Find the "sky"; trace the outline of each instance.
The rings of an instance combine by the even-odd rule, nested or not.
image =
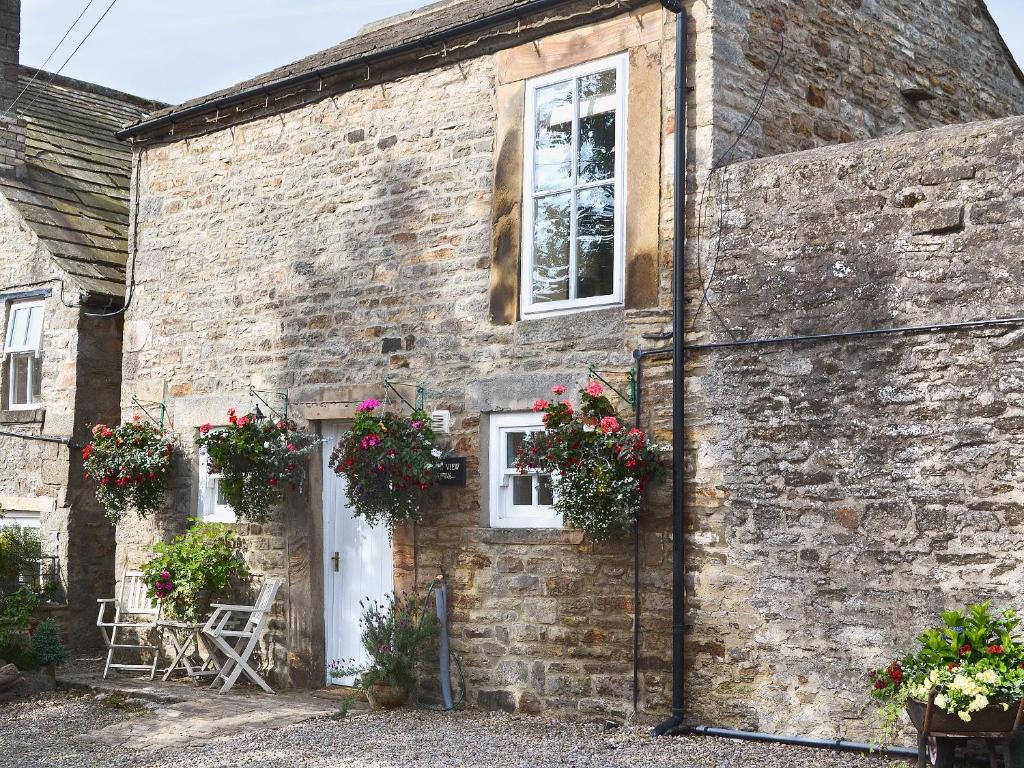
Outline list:
[[[429,0],[174,0],[113,0],[114,5],[63,70],[62,74],[173,104],[209,93],[329,47],[355,34],[364,23],[422,6]],[[40,68],[71,24],[89,3],[87,12],[44,68],[57,71],[112,2],[107,0],[22,0],[23,17],[21,62]],[[1020,0],[987,0],[990,8],[1019,62],[1024,66],[1024,3]]]

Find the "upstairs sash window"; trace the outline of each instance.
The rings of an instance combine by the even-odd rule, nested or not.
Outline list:
[[[13,303],[9,306],[4,350],[7,385],[7,407],[13,410],[35,408],[41,401],[41,350],[44,301],[25,301]]]
[[[621,55],[537,78],[527,82],[523,210],[522,312],[523,316],[621,304],[623,293],[624,166],[628,57]]]

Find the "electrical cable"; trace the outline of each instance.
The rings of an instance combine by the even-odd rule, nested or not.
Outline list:
[[[0,116],[0,118],[6,118],[22,98],[25,95],[41,73],[44,73],[45,68],[48,63],[62,45],[79,22],[84,16],[95,0],[89,0],[81,12],[47,56],[40,66],[36,69],[33,75],[29,81],[12,102],[4,111]]]
[[[138,228],[140,205],[140,188],[142,157],[142,152],[137,153],[133,162],[134,168],[134,179],[132,183],[133,195],[133,210],[131,216],[131,238],[129,244],[129,254],[128,284],[123,305],[114,311],[103,313],[96,313],[82,312],[83,315],[92,318],[108,318],[126,313],[130,306],[134,296],[136,281],[136,271],[138,244]]]
[[[702,296],[691,322],[691,332],[695,329],[697,321],[704,306],[708,306],[725,331],[735,340],[736,336],[714,306],[709,295],[711,290],[719,259],[725,216],[727,211],[728,181],[719,182],[719,207],[718,232],[714,263],[706,281],[703,273],[702,252],[702,245],[704,225],[704,206],[712,182],[717,171],[725,169],[731,162],[736,150],[752,126],[763,107],[769,89],[783,61],[785,53],[785,35],[779,32],[780,43],[775,61],[767,76],[752,110],[744,124],[728,148],[712,164],[702,189],[698,207],[696,241],[697,268],[702,290]]]
[[[118,0],[112,0],[97,20],[74,49],[55,72],[51,73],[45,84],[47,86],[51,84],[54,80],[64,69],[108,14]],[[44,91],[40,91],[23,109],[27,110],[38,100]]]

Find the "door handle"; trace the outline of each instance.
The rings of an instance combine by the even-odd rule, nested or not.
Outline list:
[[[340,571],[340,552],[335,552],[331,558],[333,564],[333,568],[335,572]]]

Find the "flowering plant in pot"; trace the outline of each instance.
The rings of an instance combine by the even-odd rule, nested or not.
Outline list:
[[[362,626],[361,639],[368,661],[360,664],[354,659],[331,662],[329,672],[334,677],[349,677],[355,675],[358,683],[366,692],[373,709],[392,709],[403,706],[416,679],[415,667],[424,644],[436,636],[439,630],[437,616],[425,610],[425,605],[416,593],[400,595],[390,594],[383,603],[375,601],[360,602],[363,612],[360,622]]]
[[[253,415],[237,416],[235,409],[228,409],[228,427],[214,430],[210,424],[202,424],[196,444],[207,451],[209,473],[221,473],[220,488],[226,500],[240,519],[257,522],[267,520],[273,508],[283,501],[287,489],[297,492],[304,478],[304,459],[321,442],[317,436],[299,429],[294,422],[287,420],[275,421]]]
[[[577,411],[569,400],[553,401],[538,399],[532,410],[544,413],[545,430],[529,434],[516,454],[516,466],[521,472],[536,471],[551,473],[554,489],[554,506],[568,526],[582,530],[595,540],[605,540],[630,527],[637,519],[644,490],[663,470],[660,454],[665,449],[652,441],[638,428],[627,429],[622,423],[599,381],[590,381],[580,392],[580,405]],[[566,388],[557,384],[551,391],[556,396],[563,396]]]
[[[141,567],[150,597],[160,599],[165,613],[169,618],[192,623],[204,621],[209,615],[210,603],[216,598],[224,596],[248,574],[247,567],[238,550],[237,540],[231,529],[222,524],[195,522],[185,533],[176,537],[170,542],[158,542],[153,548],[153,556]]]
[[[363,517],[370,525],[385,524],[391,529],[399,523],[418,519],[427,494],[436,483],[436,462],[442,453],[434,446],[435,436],[427,414],[419,409],[408,416],[384,411],[381,402],[371,398],[360,403],[352,429],[344,435],[330,456],[330,467],[346,480],[346,493],[354,514]]]
[[[92,431],[92,440],[81,450],[86,479],[93,479],[97,484],[97,498],[110,521],[116,525],[132,508],[142,518],[160,508],[166,492],[174,453],[174,440],[162,427],[142,420],[137,415],[132,421],[112,428],[104,424],[97,424]]]
[[[870,673],[872,698],[879,702],[882,743],[890,743],[898,733],[901,716],[905,710],[919,731],[969,734],[973,732],[1011,732],[1022,711],[1024,696],[1024,646],[1015,634],[1019,623],[1013,610],[994,613],[988,602],[942,613],[942,625],[927,630],[919,636],[917,651]],[[931,742],[932,761],[937,765],[952,765],[952,744],[941,738]]]

